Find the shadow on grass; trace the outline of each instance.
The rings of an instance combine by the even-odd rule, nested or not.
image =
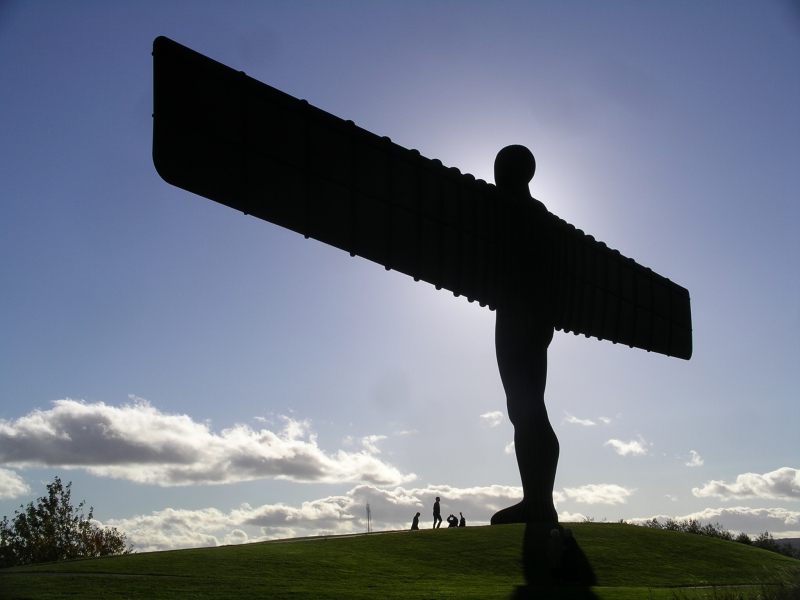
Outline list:
[[[578,545],[577,570],[577,582],[569,584],[561,584],[555,580],[548,568],[547,551],[547,544],[551,529],[556,527],[563,532],[563,527],[559,525],[545,524],[527,524],[524,532],[522,564],[524,574],[527,585],[515,588],[510,600],[522,600],[547,598],[562,599],[573,599],[600,600],[589,587],[596,584],[596,576],[585,554],[580,546],[580,539],[576,538]]]

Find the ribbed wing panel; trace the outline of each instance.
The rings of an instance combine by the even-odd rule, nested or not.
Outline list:
[[[562,220],[557,218],[553,221],[551,239],[555,247],[550,254],[552,258],[554,323],[557,329],[607,340],[671,356],[689,359],[692,353],[692,331],[689,293],[686,289],[642,266]]]
[[[508,208],[499,191],[493,186],[406,149],[244,75],[165,38],[158,38],[154,45],[154,162],[160,175],[171,184],[339,248],[494,308],[498,301],[502,271],[491,267],[507,263],[508,248],[504,242]]]
[[[494,308],[509,288],[509,265],[516,255],[523,253],[518,204],[496,187],[395,144],[210,59],[161,36],[154,41],[154,163],[159,174],[171,184],[393,269]],[[691,354],[691,329],[687,291],[613,251],[551,214],[552,246],[547,253],[553,275],[549,292],[553,295],[558,328],[685,358]]]

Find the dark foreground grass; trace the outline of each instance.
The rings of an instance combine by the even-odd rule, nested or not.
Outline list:
[[[558,587],[551,581],[544,565],[548,528],[517,525],[302,539],[81,560],[0,570],[0,598],[239,598],[252,597],[275,598],[583,598],[618,599],[735,598],[735,585],[751,597],[763,590],[776,590],[800,577],[800,561],[744,545],[690,534],[618,524],[571,524],[583,555],[582,586]]]

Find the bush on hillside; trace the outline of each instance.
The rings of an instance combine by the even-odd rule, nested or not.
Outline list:
[[[751,541],[752,545],[767,550],[775,552],[796,558],[800,558],[800,551],[794,549],[788,544],[779,544],[767,530],[757,536],[754,540]]]
[[[82,501],[76,508],[71,503],[71,482],[64,486],[57,476],[53,483],[47,485],[47,495],[38,499],[36,505],[31,501],[27,507],[21,506],[22,512],[16,511],[11,521],[5,515],[0,523],[0,567],[6,567],[86,557],[92,557],[132,553],[132,546],[126,546],[127,535],[112,527],[102,528],[93,523],[93,507],[89,508],[88,517],[81,511],[86,503]]]
[[[746,533],[733,534],[722,525],[718,523],[703,525],[696,519],[680,521],[669,518],[662,524],[655,518],[644,522],[643,526],[651,528],[685,532],[752,545],[767,550],[791,557],[800,559],[800,552],[787,543],[779,544],[769,532],[765,531],[752,540]]]

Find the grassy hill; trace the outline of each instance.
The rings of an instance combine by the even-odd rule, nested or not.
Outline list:
[[[544,564],[548,527],[515,525],[380,533],[365,535],[294,539],[242,545],[140,554],[65,562],[0,570],[0,598],[167,598],[200,597],[208,598],[249,597],[279,598],[582,598],[625,599],[721,597],[719,591],[699,586],[746,586],[795,582],[800,576],[800,561],[740,544],[684,533],[619,524],[580,523],[571,525],[582,552],[581,586],[554,586]]]

